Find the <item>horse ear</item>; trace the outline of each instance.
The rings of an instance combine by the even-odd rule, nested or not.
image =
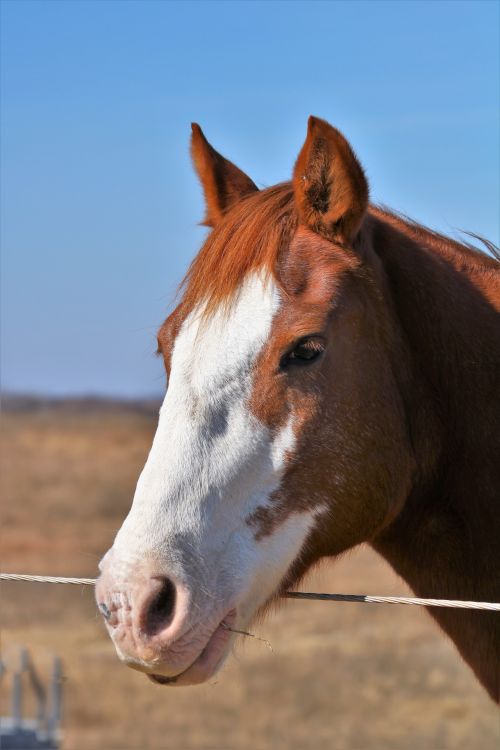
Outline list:
[[[301,221],[313,230],[329,239],[351,244],[359,229],[368,204],[368,184],[362,168],[349,144],[342,134],[325,121],[311,116],[308,122],[308,133],[294,169],[293,182],[295,200]]]
[[[202,223],[207,226],[214,227],[221,219],[226,211],[235,203],[243,197],[259,189],[248,176],[232,163],[226,159],[213,148],[206,139],[199,125],[192,122],[191,153],[195,169],[201,182],[205,197],[206,207],[206,217]]]

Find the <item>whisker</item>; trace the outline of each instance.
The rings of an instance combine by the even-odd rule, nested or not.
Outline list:
[[[274,653],[274,650],[271,643],[266,639],[262,637],[258,636],[247,631],[244,631],[230,627],[224,623],[221,623],[221,627],[225,629],[234,633],[253,638],[264,643],[268,647],[270,651]]]

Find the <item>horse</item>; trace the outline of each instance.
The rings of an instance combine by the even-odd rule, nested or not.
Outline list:
[[[333,558],[363,542],[372,546],[420,597],[500,601],[500,423],[496,407],[500,390],[500,265],[497,258],[467,242],[450,239],[382,206],[371,205],[365,173],[347,139],[326,121],[312,117],[290,181],[263,189],[212,147],[197,124],[192,125],[191,154],[205,195],[207,238],[184,278],[177,305],[158,331],[158,353],[163,357],[168,384],[151,450],[138,481],[131,509],[101,563],[96,597],[120,659],[157,683],[178,686],[203,683],[214,675],[230,653],[234,638],[323,558]],[[494,700],[500,691],[500,624],[497,613],[434,608],[430,612]]]

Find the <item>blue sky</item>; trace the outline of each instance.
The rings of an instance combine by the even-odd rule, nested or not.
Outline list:
[[[347,134],[367,171],[374,198],[444,232],[466,227],[498,242],[499,163],[498,114],[499,68],[499,4],[493,1],[411,0],[331,2],[162,2],[2,0],[1,126],[2,378],[4,390],[56,394],[98,393],[130,396],[159,394],[164,384],[161,363],[153,356],[156,329],[170,308],[176,286],[207,231],[196,225],[203,213],[201,194],[188,158],[189,122],[199,121],[212,143],[263,187],[288,178],[305,135],[307,116],[312,113],[327,119]]]

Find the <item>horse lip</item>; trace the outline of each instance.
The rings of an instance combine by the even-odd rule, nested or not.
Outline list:
[[[206,656],[217,635],[221,629],[229,633],[237,615],[236,609],[232,609],[225,615],[215,629],[202,650],[190,665],[184,670],[177,675],[172,676],[168,676],[155,673],[148,673],[147,676],[153,683],[160,685],[174,685],[181,678],[197,666],[204,656]],[[207,672],[206,679],[212,675],[217,669],[222,659],[225,650],[224,648],[215,663],[214,667]]]
[[[177,676],[171,677],[153,674],[148,674],[147,677],[153,682],[160,685],[163,685],[175,683],[177,679]]]

